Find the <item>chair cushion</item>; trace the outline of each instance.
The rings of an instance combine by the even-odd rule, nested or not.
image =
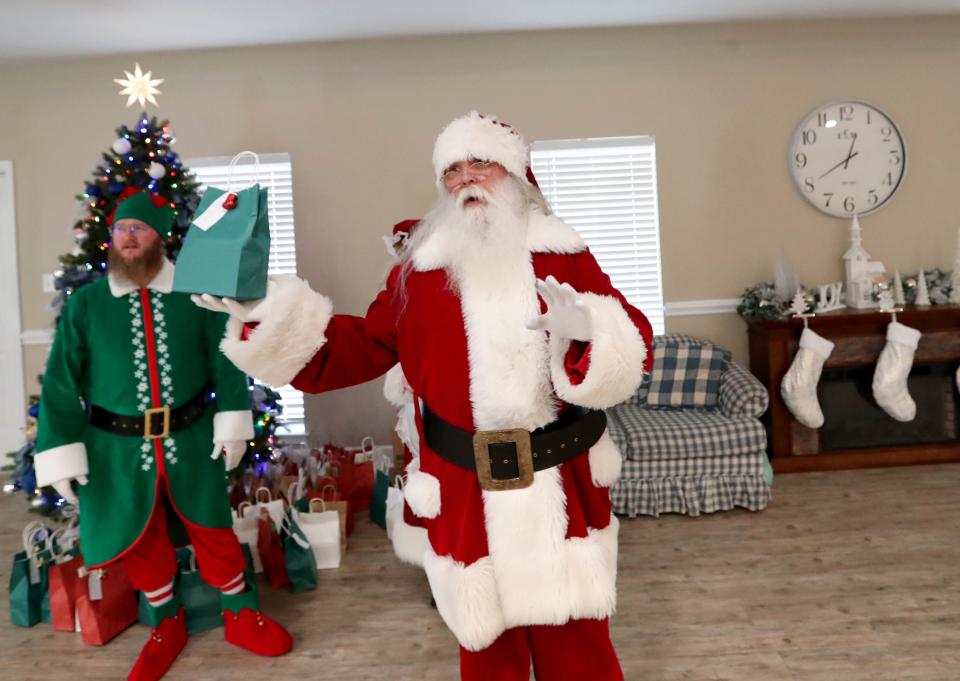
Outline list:
[[[746,455],[766,451],[766,433],[761,420],[749,417],[731,418],[718,411],[687,411],[672,409],[653,409],[627,404],[621,404],[607,411],[610,436],[620,449],[626,460],[647,460],[681,459]]]
[[[655,344],[653,365],[647,381],[645,401],[646,405],[659,408],[712,410],[716,408],[721,376],[726,365],[732,359],[729,352],[711,344],[670,341]]]

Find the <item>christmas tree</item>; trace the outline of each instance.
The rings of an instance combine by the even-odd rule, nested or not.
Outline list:
[[[161,121],[142,112],[134,127],[122,126],[116,130],[117,137],[94,170],[82,193],[77,195],[83,215],[74,224],[75,247],[71,253],[61,256],[62,269],[55,273],[55,285],[59,293],[52,306],[57,312],[67,297],[76,289],[103,276],[106,270],[111,239],[110,219],[119,201],[132,193],[144,190],[167,198],[176,208],[176,220],[167,243],[167,254],[174,259],[181,246],[193,213],[199,203],[198,184],[172,147],[176,140],[167,120]]]

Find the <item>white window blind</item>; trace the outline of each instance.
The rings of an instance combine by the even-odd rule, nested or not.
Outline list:
[[[247,187],[256,181],[268,190],[268,215],[270,231],[269,275],[297,275],[292,182],[292,167],[288,154],[259,154],[260,165],[256,168],[251,159],[244,158],[234,167],[232,188],[239,189]],[[184,159],[184,165],[192,171],[201,185],[201,192],[209,185],[225,190],[228,185],[228,172],[231,156]],[[281,395],[283,425],[276,430],[279,435],[305,435],[304,397],[302,393],[289,386],[274,387]]]
[[[540,188],[555,214],[579,232],[602,268],[628,300],[648,317],[656,334],[664,334],[664,310],[661,267],[655,143],[652,136],[535,141],[531,149],[531,166]]]

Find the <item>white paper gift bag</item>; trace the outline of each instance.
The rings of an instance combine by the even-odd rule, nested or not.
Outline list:
[[[252,511],[253,507],[249,502],[242,502],[233,513],[233,529],[240,543],[248,545],[256,573],[263,573],[263,568],[258,549],[258,525],[256,513]]]
[[[339,568],[341,560],[340,518],[337,511],[327,510],[324,501],[318,498],[310,499],[309,512],[301,513],[294,511],[296,520],[307,539],[313,551],[317,569],[324,569]]]

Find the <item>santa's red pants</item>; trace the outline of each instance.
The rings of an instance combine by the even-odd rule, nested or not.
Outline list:
[[[529,681],[531,658],[536,681],[623,681],[624,677],[609,635],[608,619],[596,620],[572,620],[562,626],[536,625],[508,629],[487,648],[473,653],[461,647],[461,681]]]
[[[120,559],[134,589],[145,591],[155,591],[168,585],[178,572],[175,549],[168,533],[167,521],[166,496],[162,486],[157,490],[160,495],[146,529],[137,544]],[[201,577],[208,583],[219,588],[236,579],[237,575],[243,572],[245,565],[245,557],[236,536],[231,528],[208,528],[189,522],[181,516],[181,520],[194,548]]]

